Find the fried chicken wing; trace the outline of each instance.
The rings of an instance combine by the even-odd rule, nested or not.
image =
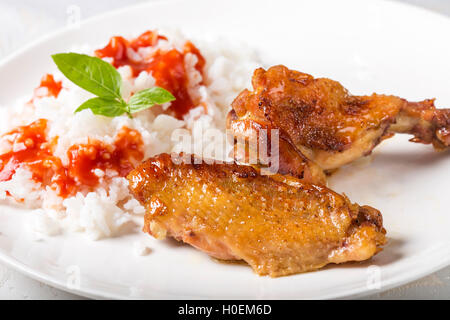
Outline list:
[[[146,161],[128,175],[131,193],[146,207],[144,231],[159,239],[169,236],[189,244],[218,259],[231,260],[245,260],[257,274],[275,277],[314,270],[331,263],[341,263],[349,261],[361,261],[371,258],[385,242],[385,233],[380,212],[370,207],[353,204],[345,197],[326,188],[303,182],[298,179],[279,175],[263,176],[254,168],[234,163],[210,164],[201,161],[197,164],[179,163],[180,156],[161,154]]]
[[[235,99],[228,117],[228,127],[237,136],[247,137],[248,133],[241,128],[256,127],[278,129],[284,142],[279,146],[280,162],[286,165],[279,173],[296,173],[298,165],[304,168],[305,164],[282,160],[292,158],[292,153],[298,153],[298,160],[305,157],[317,163],[324,170],[335,169],[360,157],[370,154],[373,148],[384,139],[391,137],[395,133],[404,133],[415,135],[410,141],[431,144],[438,150],[450,146],[450,109],[435,109],[434,100],[426,100],[419,102],[410,102],[395,96],[373,94],[368,96],[353,96],[338,82],[324,78],[315,79],[310,75],[289,69],[281,64],[265,70],[261,68],[255,71],[252,79],[253,91],[245,90]]]

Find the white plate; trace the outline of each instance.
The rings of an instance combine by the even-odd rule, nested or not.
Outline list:
[[[27,212],[1,206],[0,219],[0,256],[1,260],[37,279],[68,291],[92,297],[113,298],[329,298],[360,295],[390,288],[426,275],[450,263],[450,217],[448,207],[450,172],[450,153],[435,153],[430,146],[408,143],[405,136],[386,141],[371,157],[338,172],[331,180],[330,185],[340,192],[345,191],[353,201],[374,206],[382,210],[390,241],[383,252],[368,262],[328,267],[321,271],[274,279],[256,276],[248,266],[219,263],[193,248],[170,241],[152,241],[152,253],[144,257],[134,256],[131,247],[134,241],[147,236],[139,234],[94,242],[87,241],[81,236],[56,236],[37,243],[24,225]],[[338,80],[354,93],[391,93],[413,100],[437,97],[437,105],[450,107],[450,42],[450,21],[444,17],[412,7],[384,1],[244,1],[240,0],[212,1],[191,0],[151,3],[114,12],[87,21],[78,28],[59,32],[33,44],[0,64],[0,103],[5,104],[24,94],[29,94],[41,75],[53,68],[49,54],[66,51],[74,44],[88,43],[93,44],[105,43],[111,35],[135,33],[156,27],[179,26],[189,35],[209,36],[218,35],[245,42],[257,49],[268,64],[281,63],[317,76],[325,76]],[[77,288],[77,279],[82,280]]]

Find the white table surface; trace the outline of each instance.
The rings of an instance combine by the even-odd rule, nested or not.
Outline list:
[[[74,10],[80,13],[82,19],[104,12],[106,7],[109,10],[146,1],[144,0],[53,0],[2,0],[0,4],[0,59],[24,45],[29,41],[58,28],[64,27],[73,16]],[[83,298],[48,286],[21,274],[0,263],[0,299],[83,299]],[[450,266],[431,275],[406,285],[367,297],[369,299],[450,299]],[[450,16],[450,0],[396,0],[423,7]]]

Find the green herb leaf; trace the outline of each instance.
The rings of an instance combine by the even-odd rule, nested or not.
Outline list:
[[[97,115],[101,115],[109,117],[114,117],[119,116],[127,112],[127,108],[125,103],[117,101],[116,99],[110,98],[97,97],[88,100],[85,102],[75,110],[75,113],[85,109],[90,109],[93,113]]]
[[[134,113],[148,108],[153,106],[163,104],[175,100],[175,97],[168,91],[162,88],[158,87],[152,87],[154,88],[145,89],[140,91],[136,93],[129,99],[128,104],[129,112]]]
[[[115,98],[122,100],[120,91],[122,82],[120,74],[118,72],[113,66],[99,58],[77,53],[61,53],[52,55],[53,60],[59,69],[67,78],[80,87],[98,96]]]

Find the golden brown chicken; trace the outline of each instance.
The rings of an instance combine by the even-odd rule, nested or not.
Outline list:
[[[289,69],[279,64],[266,70],[260,68],[255,71],[252,79],[253,91],[245,90],[235,99],[228,117],[228,128],[237,136],[243,139],[249,136],[249,128],[279,129],[281,141],[279,150],[280,164],[280,174],[291,173],[298,176],[298,170],[310,165],[307,161],[302,163],[301,159],[306,157],[316,163],[324,170],[335,169],[360,157],[370,154],[373,148],[383,140],[390,137],[395,133],[405,133],[414,135],[413,142],[432,143],[437,150],[450,146],[450,109],[435,109],[434,100],[425,100],[421,102],[410,102],[394,96],[373,94],[369,96],[353,96],[338,82],[324,78],[315,79],[310,75]],[[296,161],[291,161],[293,154],[297,154]]]
[[[254,168],[233,163],[209,164],[202,162],[198,164],[179,163],[179,155],[161,154],[146,161],[128,175],[131,193],[146,207],[144,231],[159,239],[169,236],[187,243],[219,259],[230,260],[245,260],[259,275],[281,276],[318,269],[330,263],[341,263],[349,261],[361,261],[371,258],[385,242],[385,233],[380,212],[370,207],[353,204],[346,198],[326,188],[302,182],[297,179],[277,175],[269,177],[260,175]]]

